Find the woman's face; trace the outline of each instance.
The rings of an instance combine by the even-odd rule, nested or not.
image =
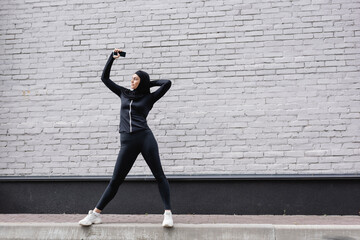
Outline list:
[[[135,73],[132,77],[131,82],[131,89],[135,90],[139,85],[140,83],[140,77],[136,74]]]

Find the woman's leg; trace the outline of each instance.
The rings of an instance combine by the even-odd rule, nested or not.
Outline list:
[[[156,180],[158,184],[158,186],[162,200],[164,204],[165,210],[171,210],[170,197],[170,189],[169,184],[163,171],[162,166],[160,160],[158,146],[155,138],[152,132],[151,131],[147,131],[147,133],[144,139],[144,141],[141,152],[144,158]]]
[[[114,170],[112,178],[101,198],[97,204],[95,210],[97,212],[101,212],[109,202],[113,199],[117,192],[119,187],[123,182],[125,178],[131,169],[140,151],[139,147],[136,145],[136,141],[132,139],[127,139],[132,136],[126,135],[126,137],[120,137],[123,138],[127,138],[121,141],[121,148],[119,152],[116,164]]]

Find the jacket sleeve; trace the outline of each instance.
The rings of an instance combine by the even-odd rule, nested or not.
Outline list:
[[[171,85],[172,84],[170,80],[155,80],[150,82],[150,87],[156,86],[160,86],[156,91],[152,93],[153,99],[154,104],[157,101],[170,89]]]
[[[112,55],[113,54],[111,54],[106,64],[102,74],[101,79],[103,82],[109,89],[120,97],[121,95],[122,90],[124,89],[123,87],[118,85],[111,80],[110,77],[110,72],[114,59]]]

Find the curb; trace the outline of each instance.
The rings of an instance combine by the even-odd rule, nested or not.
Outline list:
[[[261,224],[176,224],[172,229],[164,228],[157,224],[99,224],[88,227],[82,227],[75,223],[0,223],[0,239],[20,239],[24,240],[37,239],[71,240],[74,239],[94,240],[111,239],[124,240],[135,239],[148,240],[152,239],[161,240],[165,240],[169,239],[176,240],[195,240],[199,239],[234,240],[245,239],[258,240],[353,240],[360,239],[360,225],[354,225],[339,226],[335,225],[283,225]]]

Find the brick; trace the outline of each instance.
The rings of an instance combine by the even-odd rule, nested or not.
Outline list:
[[[160,151],[170,161],[165,161],[169,173],[188,174],[216,173],[226,174],[259,173],[269,174],[328,173],[358,173],[360,165],[355,164],[359,156],[357,140],[359,112],[356,107],[359,99],[356,87],[358,72],[355,56],[358,52],[359,33],[351,22],[357,21],[351,4],[321,0],[293,2],[275,1],[268,3],[223,3],[211,0],[204,3],[184,2],[170,9],[162,2],[152,3],[151,11],[143,11],[137,16],[130,16],[131,2],[121,2],[121,22],[108,6],[116,2],[84,4],[78,9],[72,0],[53,3],[29,0],[26,4],[35,6],[17,17],[10,15],[0,22],[3,30],[0,39],[3,43],[4,54],[0,58],[2,72],[1,83],[0,132],[1,160],[17,164],[30,158],[40,164],[50,162],[50,156],[61,154],[54,165],[26,165],[13,171],[0,170],[2,175],[56,175],[111,174],[114,161],[120,146],[118,129],[120,101],[101,83],[100,76],[107,56],[115,46],[126,49],[129,56],[114,62],[111,76],[116,83],[127,86],[124,82],[137,68],[149,70],[152,79],[167,78],[174,80],[172,88],[155,106],[149,116],[149,123],[159,141]],[[143,161],[132,169],[131,174],[150,173]],[[11,5],[12,11],[20,11],[23,5]],[[189,166],[176,166],[176,162],[187,162]],[[119,46],[116,42],[120,36],[126,36]],[[100,15],[94,10],[94,6],[104,12]],[[69,160],[84,164],[76,167]],[[68,11],[59,11],[66,5]],[[47,38],[46,44],[38,41]],[[102,167],[96,167],[101,160]]]

